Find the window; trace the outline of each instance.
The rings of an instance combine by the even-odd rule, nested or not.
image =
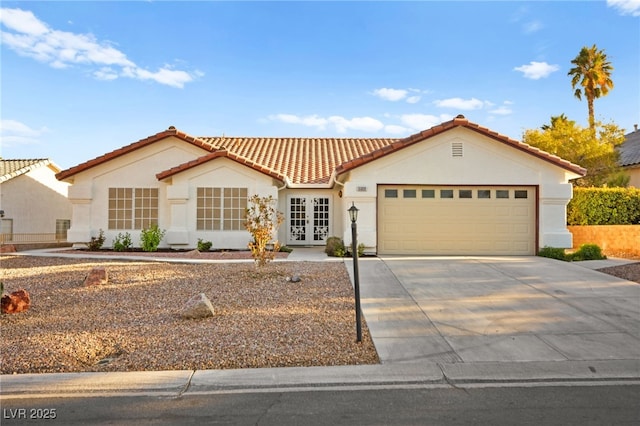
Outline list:
[[[222,188],[198,187],[197,193],[196,230],[243,230],[247,205],[247,196],[248,192],[247,188]]]
[[[496,190],[496,198],[499,199],[508,199],[509,197],[509,190]]]
[[[67,237],[67,232],[70,227],[70,220],[68,219],[57,219],[56,222],[56,239],[66,239]]]
[[[12,241],[13,237],[13,219],[8,219],[2,218],[0,221],[0,242]]]
[[[462,199],[468,199],[472,198],[472,190],[459,190],[459,198]]]
[[[519,199],[524,199],[528,198],[528,191],[526,190],[515,190],[514,193],[514,198]]]
[[[416,198],[416,190],[414,189],[404,189],[403,192],[403,198]]]
[[[134,189],[130,188],[109,188],[108,224],[108,229],[132,229],[133,199],[132,194]]]
[[[145,229],[158,222],[158,188],[109,188],[108,217],[108,229]]]
[[[135,202],[134,229],[148,229],[153,224],[158,224],[158,188],[135,188]]]
[[[477,198],[482,199],[490,199],[491,197],[491,191],[489,190],[478,190],[477,193]]]
[[[453,190],[447,189],[441,189],[440,192],[440,198],[453,198],[453,194],[454,194]]]
[[[398,198],[398,190],[396,189],[385,189],[385,198]]]
[[[422,198],[435,198],[435,190],[431,189],[423,189],[422,192]]]

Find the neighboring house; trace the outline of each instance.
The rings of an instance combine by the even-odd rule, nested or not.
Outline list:
[[[71,184],[68,195],[74,207],[69,242],[87,242],[103,228],[108,246],[118,234],[128,232],[138,245],[141,229],[155,222],[167,232],[162,244],[176,249],[196,247],[198,239],[213,242],[214,248],[244,249],[251,238],[243,226],[247,198],[255,194],[274,197],[286,218],[276,238],[285,245],[323,245],[328,236],[340,236],[350,245],[351,236],[348,209],[354,202],[358,210],[358,242],[365,244],[367,252],[383,254],[533,255],[542,246],[572,247],[572,237],[566,227],[566,206],[572,195],[570,180],[585,175],[586,169],[470,122],[461,115],[454,119],[403,139],[363,138],[294,138],[192,137],[172,127],[164,131],[58,173],[56,178]]]
[[[64,240],[69,227],[72,214],[72,206],[67,197],[68,183],[57,180],[55,176],[61,169],[49,159],[0,159],[0,214],[2,242],[42,242],[60,240]]]
[[[625,142],[617,148],[620,154],[619,164],[630,177],[629,186],[633,186],[640,189],[640,132],[636,124],[634,131],[625,136]]]

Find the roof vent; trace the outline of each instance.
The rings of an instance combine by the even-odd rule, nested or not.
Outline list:
[[[463,114],[459,114],[455,117],[458,119],[466,119],[464,115]]]
[[[176,130],[176,127],[172,125],[173,126],[169,126],[168,130]]]
[[[463,143],[461,142],[453,142],[452,145],[452,157],[463,157]]]

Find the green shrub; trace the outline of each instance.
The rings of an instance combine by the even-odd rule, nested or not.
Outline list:
[[[601,260],[606,258],[597,244],[583,244],[576,252],[567,254],[563,248],[545,247],[539,250],[538,256],[550,258],[559,260],[568,261]]]
[[[153,252],[157,251],[159,245],[166,232],[165,230],[160,230],[157,224],[153,224],[147,229],[143,229],[141,232],[140,244],[143,251],[148,252]]]
[[[606,256],[603,255],[601,250],[599,246],[595,244],[582,244],[578,250],[570,255],[571,260],[575,261],[592,260],[599,260],[606,259]]]
[[[640,224],[640,188],[585,188],[575,187],[573,197],[567,207],[567,221],[568,225],[621,225]]]
[[[290,247],[286,246],[281,246],[279,250],[281,252],[288,253],[290,253],[294,250]]]
[[[335,237],[328,237],[326,241],[325,253],[329,256],[336,257],[344,257],[346,253],[346,250],[343,242],[341,238],[333,236]]]
[[[364,243],[360,243],[357,247],[358,257],[362,257],[364,254],[365,247]],[[351,256],[352,256],[352,246],[350,243],[347,247],[346,245],[346,255]]]
[[[97,251],[101,249],[105,241],[104,231],[100,228],[98,237],[91,237],[91,239],[88,245],[89,250],[93,251]]]
[[[560,260],[564,260],[564,261],[568,260],[567,256],[565,253],[565,249],[561,248],[548,247],[546,246],[538,251],[538,256],[550,258]]]
[[[210,241],[203,241],[203,240],[199,238],[197,244],[197,250],[201,252],[206,252],[210,250],[212,246],[212,242]]]
[[[128,251],[132,247],[132,243],[131,236],[128,232],[123,233],[125,234],[119,233],[114,240],[113,245],[113,250],[119,252]]]

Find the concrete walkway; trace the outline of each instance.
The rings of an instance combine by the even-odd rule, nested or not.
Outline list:
[[[192,371],[4,375],[0,377],[2,398],[46,397],[90,393],[95,396],[150,393],[175,397],[186,394],[286,389],[331,388],[338,386],[378,386],[457,385],[500,382],[564,382],[606,380],[640,382],[640,285],[597,272],[589,262],[568,263],[537,257],[364,257],[359,260],[360,283],[363,314],[381,361],[379,365]],[[287,261],[343,261],[353,278],[352,260],[328,258],[320,248],[296,248]],[[601,267],[624,262],[612,260]],[[47,255],[41,251],[25,255]]]

